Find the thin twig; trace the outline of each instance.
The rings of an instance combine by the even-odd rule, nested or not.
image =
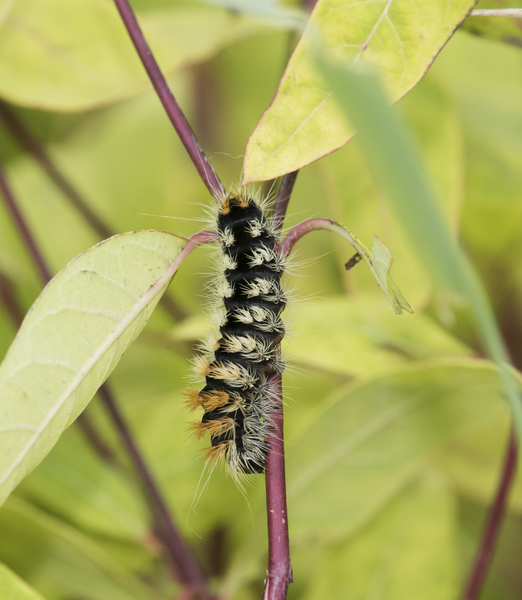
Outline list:
[[[79,428],[87,441],[103,461],[115,469],[123,473],[125,472],[125,467],[109,445],[106,442],[101,435],[94,422],[86,411],[83,411],[77,418],[75,423]]]
[[[200,146],[191,127],[173,95],[146,41],[128,0],[113,0],[120,14],[143,65],[166,111],[168,116],[204,183],[212,195],[217,195],[225,193],[225,189]]]
[[[22,214],[13,192],[6,178],[4,168],[0,159],[0,188],[6,205],[30,253],[42,280],[46,284],[52,277],[51,272],[48,267],[44,258]]]
[[[66,179],[40,144],[10,109],[2,102],[0,102],[0,117],[8,128],[13,136],[24,148],[40,165],[49,177],[77,209],[96,232],[104,239],[114,235],[110,228],[97,214],[93,212],[88,203],[74,186]]]
[[[263,600],[285,600],[289,584],[293,581],[289,547],[288,515],[287,510],[285,469],[284,446],[284,425],[282,395],[282,378],[279,373],[271,377],[271,381],[274,391],[274,400],[275,406],[272,413],[273,430],[270,435],[269,440],[270,449],[267,455],[265,472],[266,486],[268,532],[268,551],[269,555],[267,575],[264,589]]]
[[[212,596],[207,589],[206,580],[199,566],[175,525],[171,514],[155,480],[144,459],[111,393],[105,386],[98,390],[105,407],[111,418],[141,481],[144,491],[154,518],[156,534],[163,543],[172,561],[179,579],[190,591],[190,597],[196,596],[204,600],[210,600]]]
[[[38,163],[49,177],[78,211],[102,240],[108,238],[116,234],[92,209],[87,201],[73,184],[67,179],[47,153],[44,148],[15,114],[4,103],[0,101],[0,117],[13,136]],[[171,316],[176,321],[184,320],[188,316],[186,312],[172,297],[165,294],[161,299],[160,304]]]
[[[476,9],[471,11],[469,16],[476,16],[497,17],[501,17],[522,18],[522,8],[514,9]]]
[[[484,529],[480,546],[475,558],[471,572],[461,600],[477,600],[480,594],[489,569],[505,512],[510,489],[515,478],[518,452],[515,432],[511,429],[502,471],[493,503],[490,509],[488,520]]]
[[[284,175],[279,190],[272,217],[276,225],[277,230],[280,231],[283,225],[287,210],[293,188],[299,171],[295,171]]]
[[[19,329],[24,317],[24,312],[16,296],[14,286],[11,280],[0,271],[0,299],[10,319],[15,331]]]

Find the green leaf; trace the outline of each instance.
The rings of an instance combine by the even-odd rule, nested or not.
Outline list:
[[[383,283],[383,287],[388,291],[387,296],[390,298],[395,309],[400,313],[404,310],[412,314],[413,311],[393,280],[391,276],[390,271],[393,259],[390,253],[377,236],[374,236],[373,253],[373,264],[379,281]]]
[[[324,229],[332,231],[347,239],[358,252],[359,260],[363,260],[369,268],[396,313],[401,315],[404,310],[412,314],[413,311],[403,296],[391,277],[390,272],[392,261],[392,257],[388,250],[376,236],[374,238],[373,254],[369,251],[367,247],[350,232],[341,225],[333,221],[324,220]]]
[[[111,537],[137,544],[146,537],[147,527],[145,506],[140,492],[125,475],[103,460],[93,451],[79,427],[70,427],[63,434],[44,461],[22,481],[17,489],[17,494],[33,501],[53,514],[82,529],[106,538]]]
[[[69,112],[89,109],[127,98],[146,89],[151,85],[113,3],[99,0],[20,0],[8,14],[0,31],[0,96],[11,102],[38,109]],[[164,73],[168,74],[188,63],[204,60],[232,41],[260,30],[262,26],[244,18],[210,7],[178,7],[144,12],[139,18],[146,37]]]
[[[4,600],[44,600],[42,596],[36,592],[14,573],[3,564],[0,563],[0,597]]]
[[[270,179],[295,170],[312,162],[346,144],[354,136],[354,129],[346,120],[332,95],[332,86],[324,81],[317,69],[313,55],[313,47],[318,30],[325,41],[327,55],[346,67],[361,63],[376,66],[383,79],[389,101],[395,102],[407,93],[423,76],[436,56],[474,4],[474,0],[458,0],[449,4],[444,0],[424,0],[413,9],[409,0],[388,0],[380,2],[360,2],[356,0],[320,0],[316,5],[308,26],[290,61],[273,102],[261,118],[248,143],[244,164],[244,183]]]
[[[49,283],[27,316],[0,369],[0,395],[2,402],[0,409],[0,501],[4,500],[17,483],[40,462],[49,451],[65,428],[77,417],[114,368],[124,352],[143,328],[184,257],[182,253],[186,240],[165,232],[143,231],[119,235],[99,244],[72,261]]]
[[[160,600],[171,598],[173,594],[163,594],[160,586],[154,586],[121,565],[118,557],[103,550],[93,539],[74,528],[28,503],[12,496],[0,510],[0,534],[2,541],[0,549],[0,559],[10,565],[28,581],[51,598],[88,598],[94,600],[149,600],[154,597]]]
[[[493,421],[507,414],[499,381],[494,368],[490,363],[461,359],[446,362],[442,361],[416,365],[369,381],[351,385],[335,393],[318,406],[315,414],[309,415],[309,422],[292,438],[288,439],[287,463],[289,512],[292,516],[292,534],[295,543],[313,539],[320,543],[341,538],[365,524],[417,474],[425,470],[428,458],[454,440],[472,431],[487,427]]]
[[[459,589],[459,560],[456,541],[456,501],[438,477],[429,474],[421,477],[402,492],[361,532],[339,544],[333,545],[326,550],[315,567],[309,591],[304,600],[323,598],[362,600],[374,598],[381,600],[400,600],[417,598],[425,600],[451,600],[457,597]]]
[[[472,350],[453,337],[428,317],[420,314],[411,319],[398,319],[378,297],[367,294],[359,294],[348,297],[337,297],[300,304],[298,320],[292,340],[286,342],[291,360],[299,365],[332,373],[368,377],[385,372],[394,371],[402,365],[417,360],[426,360],[431,358],[460,357],[472,354]]]

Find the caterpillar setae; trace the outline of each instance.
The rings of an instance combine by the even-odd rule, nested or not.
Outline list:
[[[241,192],[224,195],[217,199],[217,229],[222,251],[221,260],[224,277],[214,286],[224,305],[224,313],[220,321],[219,334],[202,346],[205,353],[195,360],[195,372],[206,379],[206,386],[200,391],[194,388],[187,390],[187,404],[190,409],[204,408],[202,421],[191,426],[197,438],[210,433],[211,446],[207,450],[207,457],[212,463],[223,457],[229,472],[236,478],[264,471],[271,427],[270,413],[273,404],[270,377],[283,371],[284,366],[280,357],[280,343],[284,335],[284,326],[280,315],[286,304],[286,298],[280,283],[284,268],[284,261],[275,250],[278,239],[275,223],[265,215],[265,206]]]

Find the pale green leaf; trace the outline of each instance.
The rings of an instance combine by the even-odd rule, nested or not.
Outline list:
[[[380,373],[394,371],[402,365],[415,361],[434,358],[470,356],[473,351],[453,337],[427,316],[417,313],[414,318],[398,319],[388,308],[381,298],[367,294],[359,294],[348,297],[329,298],[300,305],[296,323],[291,338],[287,340],[285,346],[292,361],[300,366],[351,376],[374,376]]]
[[[489,363],[462,359],[450,361],[415,366],[365,382],[354,384],[338,392],[317,407],[316,415],[310,415],[308,425],[288,441],[287,462],[289,511],[292,515],[292,531],[295,543],[313,536],[317,541],[341,538],[366,523],[400,490],[418,473],[426,469],[426,459],[449,443],[471,431],[483,428],[508,412],[502,397],[501,385],[493,366]]]
[[[394,102],[401,98],[421,79],[438,53],[474,4],[474,0],[457,0],[450,4],[445,0],[424,0],[412,7],[410,0],[385,0],[374,2],[360,2],[356,0],[320,0],[316,5],[309,24],[290,61],[273,102],[262,117],[248,143],[244,164],[244,182],[270,179],[295,170],[335,150],[349,141],[354,134],[354,128],[349,124],[332,95],[332,88],[320,75],[315,65],[313,45],[319,31],[326,46],[327,55],[346,67],[367,63],[378,69],[383,79],[389,101]]]
[[[373,253],[373,261],[374,267],[380,281],[382,281],[388,291],[388,295],[392,298],[393,306],[401,312],[404,310],[413,314],[413,311],[393,280],[391,276],[390,271],[393,259],[389,251],[379,239],[377,236],[374,236]]]
[[[0,95],[7,100],[27,107],[65,112],[86,110],[120,100],[145,90],[151,85],[113,3],[102,0],[20,0],[7,15],[0,32]],[[239,38],[259,30],[263,26],[242,17],[211,7],[177,7],[145,12],[138,16],[146,37],[164,73],[168,75],[181,66],[206,59],[224,46]]]
[[[42,596],[31,588],[21,579],[3,564],[0,563],[0,597],[3,600],[43,600]]]
[[[29,499],[56,515],[82,529],[106,538],[111,537],[130,542],[139,543],[146,535],[147,527],[144,503],[140,492],[125,475],[103,460],[93,451],[79,427],[70,427],[63,434],[44,461],[22,481],[17,489],[17,494]]]
[[[410,313],[414,313],[412,309],[404,298],[391,277],[390,272],[392,261],[391,255],[387,249],[377,237],[374,238],[373,254],[369,251],[367,247],[350,232],[341,225],[333,221],[324,220],[324,229],[332,231],[347,239],[357,251],[359,258],[356,260],[363,260],[369,268],[396,313],[401,315],[404,310]]]
[[[187,240],[165,232],[143,231],[115,236],[77,257],[49,283],[27,316],[0,369],[0,494],[0,501],[4,500],[16,484],[42,460],[64,430],[80,413],[116,365],[125,350],[141,331],[182,260],[181,252]]]
[[[311,588],[305,596],[306,600],[321,598],[340,600],[367,600],[371,598],[382,600],[401,600],[418,598],[424,600],[453,600],[459,593],[459,562],[456,525],[457,508],[455,499],[436,476],[427,474],[409,486],[378,515],[375,520],[356,535],[327,549],[314,569]]]

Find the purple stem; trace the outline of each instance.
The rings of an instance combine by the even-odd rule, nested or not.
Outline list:
[[[0,117],[11,132],[14,137],[39,164],[49,177],[69,200],[99,236],[102,240],[112,236],[116,233],[89,207],[88,203],[67,178],[63,175],[39,142],[32,135],[23,124],[5,104],[0,101]],[[165,294],[161,300],[161,304],[175,320],[180,321],[187,318],[187,313],[175,300]]]
[[[284,175],[279,190],[272,217],[276,225],[277,231],[280,231],[283,225],[287,210],[293,188],[299,171],[295,171]]]
[[[336,222],[332,220],[323,218],[318,218],[305,221],[292,228],[277,248],[277,252],[282,256],[288,256],[291,252],[296,242],[309,232],[317,230],[331,230],[331,226],[336,224]]]
[[[269,443],[270,449],[267,455],[265,472],[268,528],[268,551],[269,557],[267,574],[263,596],[263,600],[285,600],[289,584],[293,581],[289,547],[288,514],[287,509],[284,450],[284,426],[282,396],[282,376],[278,374],[270,377],[274,392],[274,409],[272,413],[273,424],[274,428],[269,437]]]
[[[24,312],[17,299],[13,285],[10,279],[0,272],[0,298],[13,325],[15,330],[18,330],[24,318]]]
[[[163,543],[170,556],[178,578],[187,588],[189,592],[189,598],[195,596],[204,600],[210,600],[214,597],[207,590],[206,580],[200,568],[174,523],[172,516],[151,472],[148,467],[112,395],[105,385],[98,390],[104,405],[114,424],[140,479],[154,519],[156,534]]]
[[[282,374],[275,374],[270,379],[274,392],[274,407],[272,413],[273,424],[274,428],[269,437],[269,449],[267,453],[265,473],[267,510],[268,540],[268,567],[263,600],[284,600],[287,595],[288,586],[293,580],[290,556],[285,469],[284,442],[284,418],[282,396]],[[284,175],[280,188],[272,216],[279,232],[282,228],[291,195],[298,171]]]
[[[24,240],[29,251],[37,268],[41,278],[45,285],[52,277],[51,273],[35,240],[23,216],[13,193],[5,175],[3,164],[0,159],[0,189],[4,198],[5,203],[21,235]]]
[[[114,0],[116,5],[133,43],[149,77],[166,111],[168,116],[180,138],[205,185],[213,196],[224,194],[225,189],[200,146],[191,127],[174,97],[145,39],[130,5],[128,0]]]
[[[109,227],[92,211],[87,202],[78,191],[62,174],[40,144],[30,133],[10,109],[2,102],[0,102],[0,117],[11,132],[13,136],[40,165],[50,178],[82,215],[84,218],[99,235],[103,239],[110,237],[113,233]]]
[[[490,509],[488,520],[484,529],[480,546],[475,558],[473,566],[461,600],[477,600],[481,591],[492,560],[494,551],[506,508],[509,491],[513,483],[516,471],[518,449],[515,432],[511,430],[501,476],[498,485],[494,501]]]

